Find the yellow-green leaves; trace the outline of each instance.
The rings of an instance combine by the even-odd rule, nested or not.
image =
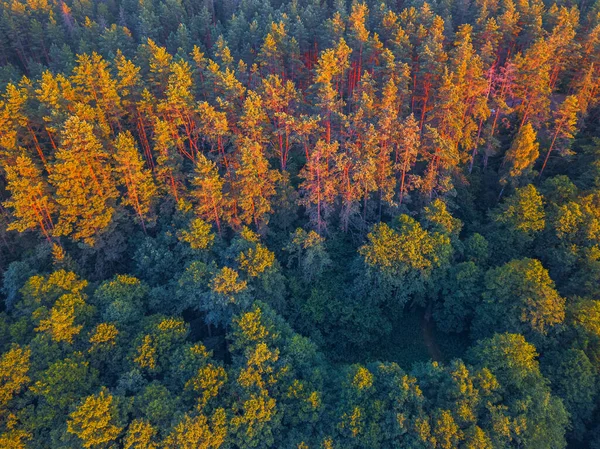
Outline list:
[[[67,423],[68,432],[74,434],[81,439],[84,447],[89,448],[100,447],[114,441],[120,435],[122,428],[117,423],[117,405],[112,395],[103,389],[99,394],[90,396],[84,399],[84,400],[75,411],[70,414]]]
[[[116,340],[119,333],[115,325],[110,323],[101,323],[96,326],[89,340],[92,346],[90,350],[98,348],[107,348],[112,347],[116,345]]]
[[[247,273],[251,277],[256,277],[274,265],[275,259],[275,254],[259,243],[254,248],[250,248],[239,255],[238,259],[241,269]]]
[[[224,409],[218,408],[214,413],[209,420],[206,416],[202,414],[194,416],[186,415],[183,420],[179,423],[169,435],[164,443],[165,449],[219,449],[224,443],[228,433],[227,417]]]
[[[51,309],[47,318],[40,320],[38,327],[34,330],[48,333],[55,342],[60,342],[73,343],[73,338],[81,332],[83,324],[76,324],[77,316],[78,312],[85,308],[86,304],[84,298],[81,294],[64,294],[59,298]]]
[[[29,383],[30,379],[28,375],[30,366],[30,361],[31,351],[27,348],[22,348],[16,345],[0,357],[0,417],[2,417],[10,401]]]
[[[124,449],[157,449],[159,445],[155,443],[157,430],[147,421],[142,419],[136,419],[129,424],[127,433],[124,439]]]
[[[212,227],[202,219],[198,218],[191,221],[189,229],[181,231],[179,239],[189,244],[192,249],[199,250],[203,250],[210,249],[214,241],[215,236],[212,232]]]
[[[245,290],[248,282],[242,280],[238,280],[239,276],[238,272],[228,267],[223,267],[210,282],[211,289],[216,293],[226,296],[231,298],[232,302],[234,299],[234,295]]]
[[[543,206],[543,198],[532,184],[516,190],[515,194],[504,201],[499,210],[494,217],[496,221],[505,225],[512,230],[521,232],[527,235],[531,235],[537,233],[545,228],[545,212]]]

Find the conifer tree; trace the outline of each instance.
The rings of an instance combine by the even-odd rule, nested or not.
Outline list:
[[[579,104],[576,96],[571,95],[567,97],[564,101],[553,114],[553,127],[552,140],[540,171],[539,176],[542,175],[552,152],[555,149],[557,144],[563,146],[560,152],[564,154],[568,154],[569,140],[573,139],[577,121],[577,116],[580,110]]]
[[[171,194],[174,199],[178,202],[180,195],[180,190],[182,186],[182,166],[183,162],[181,154],[176,150],[181,144],[175,126],[171,123],[155,116],[154,129],[154,149],[157,154],[156,159],[157,166],[155,172],[160,186],[162,183],[162,188]]]
[[[507,170],[501,180],[505,185],[508,180],[515,182],[522,176],[528,174],[532,168],[539,155],[539,144],[536,140],[537,136],[531,123],[526,123],[518,132],[509,149],[505,155],[504,164],[508,165]]]
[[[292,131],[296,126],[296,118],[292,109],[294,101],[299,97],[293,82],[288,80],[284,83],[280,77],[276,75],[271,75],[263,80],[261,88],[261,95],[264,108],[272,127],[271,137],[272,145],[275,149],[275,152],[279,158],[281,171],[285,171],[292,143]]]
[[[489,80],[485,78],[482,58],[476,52],[472,43],[472,27],[468,25],[462,25],[459,29],[454,45],[456,47],[452,55],[450,64],[454,74],[454,81],[457,86],[459,98],[459,115],[458,120],[462,122],[462,130],[459,142],[464,153],[477,148],[483,125],[490,115],[490,111],[487,103],[490,92]],[[466,160],[468,156],[464,154],[460,160]]]
[[[239,125],[241,134],[250,140],[254,142],[262,144],[266,143],[266,130],[265,128],[268,122],[268,118],[262,104],[262,99],[255,91],[248,91],[244,104],[242,113],[239,120]]]
[[[364,46],[369,38],[369,32],[366,27],[366,22],[369,11],[367,4],[363,2],[364,3],[354,3],[352,6],[351,13],[348,18],[349,26],[353,39],[357,41],[359,46],[358,59],[358,64],[355,70],[359,77],[362,73],[362,69],[363,63],[362,64]],[[357,78],[355,74],[353,78]]]
[[[192,179],[192,185],[194,188],[191,193],[195,200],[196,214],[203,219],[216,224],[219,233],[221,233],[221,219],[226,202],[226,195],[223,190],[224,185],[224,181],[219,174],[216,164],[208,159],[203,154],[199,154],[197,159],[194,176]]]
[[[300,175],[304,180],[300,186],[302,197],[300,203],[307,208],[311,221],[319,234],[325,231],[327,227],[327,218],[333,206],[337,190],[337,183],[335,173],[330,162],[338,151],[338,143],[329,144],[322,140],[319,140],[314,147],[306,164],[301,171]]]
[[[52,238],[53,226],[53,215],[56,210],[56,204],[50,194],[49,187],[40,170],[24,152],[16,160],[15,166],[7,165],[6,170],[7,189],[11,192],[11,198],[2,204],[13,210],[14,219],[9,225],[7,229],[22,232],[32,229],[39,229],[48,241]]]
[[[427,35],[417,50],[419,56],[417,59],[418,63],[417,67],[413,67],[414,85],[412,103],[412,113],[419,111],[419,126],[422,133],[428,112],[433,109],[433,104],[432,100],[435,96],[437,90],[441,83],[444,72],[444,66],[448,58],[448,56],[443,47],[443,42],[444,20],[439,16],[434,16],[429,27]]]
[[[592,62],[587,70],[584,71],[583,74],[573,80],[573,83],[575,88],[581,116],[585,117],[588,113],[589,109],[598,103],[599,99],[600,90],[599,86],[600,82],[598,82],[600,75]],[[600,36],[600,25],[599,25],[598,33]]]
[[[197,144],[198,139],[194,109],[193,82],[191,66],[186,61],[177,61],[170,64],[168,81],[165,100],[160,102],[158,106],[158,112],[164,115],[166,122],[167,120],[173,130],[183,128],[185,135],[185,139],[176,138],[175,141],[180,152],[189,159],[194,160],[195,156],[199,149]]]
[[[514,62],[518,71],[513,88],[514,95],[519,103],[513,108],[518,116],[520,129],[528,122],[538,128],[548,116],[551,88],[551,71],[550,58],[553,50],[545,39],[538,39],[527,51],[524,56],[518,54]]]
[[[421,183],[421,191],[431,199],[433,196],[434,192],[445,193],[452,189],[452,169],[457,166],[460,160],[460,155],[454,139],[450,136],[442,136],[437,128],[427,125],[423,143],[423,159],[427,162],[427,166],[423,175]]]
[[[214,150],[216,145],[218,153],[226,168],[228,165],[228,159],[225,152],[226,140],[230,133],[230,128],[228,124],[227,115],[225,112],[219,111],[214,107],[206,102],[200,102],[197,106],[197,112],[199,115],[199,129],[203,136],[208,139],[211,145],[211,150]]]
[[[53,149],[56,151],[58,138],[62,124],[67,120],[74,109],[72,102],[75,98],[75,93],[74,88],[70,80],[62,74],[53,75],[50,71],[46,71],[42,75],[38,85],[38,89],[35,90],[37,100],[41,103],[40,112],[45,125],[45,129]]]
[[[0,155],[7,165],[14,163],[14,159],[18,156],[20,150],[18,146],[29,148],[34,146],[39,162],[41,162],[45,168],[47,164],[47,157],[34,128],[39,128],[42,124],[34,125],[36,115],[31,109],[32,98],[34,93],[32,83],[24,76],[18,86],[14,84],[10,83],[6,86],[6,91],[0,101]]]
[[[258,53],[257,60],[262,72],[267,75],[276,75],[286,78],[284,54],[286,57],[284,45],[287,38],[287,34],[285,28],[285,24],[282,20],[280,23],[272,22],[270,26],[270,30],[265,37],[262,45]]]
[[[550,87],[554,88],[562,72],[569,68],[578,53],[579,44],[574,41],[576,34],[576,30],[579,26],[579,10],[576,8],[568,8],[564,6],[553,5],[549,9],[548,14],[553,25],[552,31],[548,37],[548,41],[552,52],[550,78]]]
[[[100,55],[94,52],[91,56],[84,54],[78,56],[73,76],[71,78],[79,101],[88,104],[95,110],[95,114],[100,125],[112,128],[120,126],[120,117],[122,113],[121,99],[117,90],[117,82],[110,73],[108,61],[104,60]]]
[[[145,49],[148,52],[149,80],[154,89],[154,93],[159,97],[163,96],[167,90],[169,77],[171,70],[172,55],[167,52],[166,48],[157,45],[152,39],[148,39]]]
[[[92,246],[98,235],[110,224],[114,211],[114,200],[118,195],[114,184],[108,155],[95,135],[92,125],[76,116],[72,116],[67,121],[61,134],[61,145],[56,154],[54,163],[49,178],[56,190],[56,201],[58,205],[58,221],[54,229],[54,236],[70,236],[75,240],[81,240]]]
[[[149,141],[148,129],[150,125],[149,109],[153,109],[149,103],[149,92],[145,90],[146,98],[143,100],[144,92],[141,73],[141,67],[135,65],[132,61],[127,59],[119,50],[114,61],[117,74],[117,84],[121,97],[121,103],[126,114],[128,121],[137,132],[138,139],[142,147],[145,158],[150,168],[154,168],[154,163],[150,146]]]
[[[407,181],[407,175],[416,162],[420,144],[420,136],[418,124],[412,113],[401,124],[398,130],[398,143],[395,160],[395,167],[400,176],[399,197],[399,204],[402,204],[403,200],[409,189],[409,184]]]
[[[244,224],[254,224],[257,230],[261,230],[268,222],[268,216],[272,211],[271,201],[276,192],[276,183],[280,180],[280,175],[277,171],[270,168],[268,160],[264,155],[264,147],[259,143],[246,138],[241,143],[239,159],[236,163],[236,177],[233,191],[236,196],[236,202],[240,209],[240,218]]]
[[[155,199],[157,194],[157,189],[151,174],[145,167],[140,154],[137,150],[133,137],[129,131],[127,131],[118,135],[114,143],[115,150],[113,156],[115,163],[115,171],[117,175],[117,182],[121,185],[125,186],[127,195],[121,202],[122,205],[133,207],[144,229],[152,203]]]
[[[332,124],[332,120],[341,115],[343,110],[344,104],[342,90],[344,74],[350,65],[349,60],[351,50],[343,39],[340,39],[336,47],[325,51],[320,55],[316,70],[315,83],[317,87],[318,105],[323,112],[323,118],[325,122],[326,134],[325,140],[327,144],[331,144]]]

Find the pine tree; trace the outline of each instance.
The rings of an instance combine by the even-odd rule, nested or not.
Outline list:
[[[199,154],[196,163],[195,172],[191,182],[194,188],[191,193],[195,200],[195,210],[197,215],[203,219],[216,224],[219,234],[221,233],[221,219],[226,202],[227,197],[223,190],[224,186],[224,181],[219,174],[216,164],[208,159],[203,154]]]
[[[262,45],[258,53],[257,61],[263,74],[268,75],[277,75],[286,78],[285,67],[285,56],[288,56],[285,51],[286,44],[289,39],[285,27],[285,23],[282,21],[277,23],[272,22],[270,26],[270,30],[265,37]]]
[[[509,178],[514,182],[523,175],[528,173],[532,168],[539,155],[539,144],[537,141],[537,136],[532,125],[528,122],[519,130],[509,149],[505,155],[504,164],[508,164],[508,169],[501,179],[505,185]]]
[[[469,157],[466,153],[470,151],[474,154],[478,145],[483,125],[491,113],[487,104],[490,91],[489,80],[485,78],[482,58],[476,52],[472,43],[472,26],[463,24],[459,29],[454,45],[455,49],[451,56],[450,65],[453,71],[454,82],[457,87],[459,97],[458,112],[462,130],[459,143],[464,153],[460,159],[465,160]]]
[[[171,72],[171,65],[173,57],[167,52],[166,48],[158,46],[152,39],[148,39],[147,44],[143,47],[148,54],[149,80],[154,92],[157,97],[163,97],[168,87],[169,76]]]
[[[482,132],[486,144],[484,154],[483,167],[487,167],[489,157],[495,155],[498,148],[498,141],[495,136],[501,121],[501,115],[507,116],[513,112],[513,108],[508,103],[512,104],[512,91],[516,76],[517,68],[513,62],[508,61],[495,72],[492,68],[489,73],[490,81],[490,110],[494,111],[491,125],[488,124]]]
[[[456,167],[460,161],[460,155],[453,136],[442,136],[437,128],[426,125],[426,130],[424,138],[423,153],[423,158],[427,163],[421,186],[422,192],[428,195],[431,200],[435,191],[442,193],[447,192],[452,189],[452,169]],[[450,131],[454,130],[451,126]]]
[[[412,112],[416,113],[417,109],[420,112],[419,125],[421,131],[423,130],[427,115],[434,107],[432,101],[443,79],[445,64],[448,58],[447,54],[444,50],[443,42],[444,20],[438,16],[434,16],[426,37],[421,44],[417,51],[418,55],[417,59],[418,63],[413,69],[414,83],[412,103]]]
[[[32,146],[35,148],[37,156],[45,169],[47,164],[47,157],[34,129],[43,126],[41,121],[36,117],[35,111],[31,110],[32,104],[32,98],[35,93],[31,82],[24,76],[18,86],[10,83],[6,86],[6,91],[0,103],[0,155],[7,165],[13,164],[15,159],[19,152],[18,145],[28,148]],[[34,121],[40,121],[40,124],[34,125]]]
[[[115,150],[113,156],[115,163],[115,172],[117,176],[117,182],[126,188],[127,195],[121,202],[122,205],[133,207],[144,229],[147,218],[151,208],[152,202],[156,199],[157,189],[151,174],[144,166],[145,165],[136,147],[134,139],[130,132],[127,131],[118,135],[114,143]]]
[[[24,152],[17,159],[14,166],[6,166],[7,189],[11,192],[11,198],[3,203],[4,206],[13,210],[14,219],[9,225],[7,230],[16,230],[20,232],[38,228],[49,241],[53,231],[53,215],[56,210],[56,204],[51,196],[49,187],[40,170]]]
[[[300,172],[300,177],[304,180],[300,186],[302,197],[300,203],[306,207],[309,213],[310,219],[319,234],[323,233],[327,227],[327,218],[331,211],[337,192],[338,187],[334,171],[332,167],[331,162],[338,151],[339,147],[337,142],[330,144],[320,139],[316,144],[311,153],[307,162]]]
[[[579,43],[575,42],[576,31],[579,26],[579,11],[576,7],[568,9],[564,6],[553,5],[549,10],[550,22],[553,22],[552,32],[548,37],[548,41],[552,52],[550,78],[550,84],[551,88],[555,87],[561,74],[572,65],[576,63],[576,59],[579,52]]]
[[[354,3],[352,6],[351,13],[348,18],[349,25],[349,29],[354,40],[358,42],[359,51],[358,54],[358,63],[355,69],[356,74],[354,74],[354,84],[357,78],[362,75],[363,57],[364,46],[367,42],[369,38],[369,32],[366,28],[366,21],[368,16],[369,10],[366,3]]]
[[[134,124],[141,145],[147,162],[150,168],[154,168],[154,163],[148,137],[148,131],[150,119],[148,112],[153,109],[150,100],[149,92],[146,91],[145,99],[143,99],[144,92],[140,73],[141,68],[128,59],[118,50],[114,63],[117,73],[117,82],[118,88],[121,94],[121,102],[125,111],[128,115],[128,122]]]
[[[70,236],[75,240],[81,240],[92,246],[97,236],[109,226],[114,212],[114,200],[118,195],[114,184],[108,155],[95,135],[92,125],[76,116],[72,116],[65,124],[61,136],[62,140],[61,145],[55,156],[55,160],[49,178],[56,190],[56,201],[58,205],[58,221],[54,229],[54,236]]]
[[[261,97],[255,91],[248,91],[244,104],[242,113],[239,120],[240,133],[248,139],[254,142],[261,144],[266,143],[266,127],[269,121],[263,106]]]
[[[394,204],[396,179],[394,178],[395,164],[396,163],[392,154],[397,154],[398,148],[398,119],[399,111],[402,107],[401,99],[398,94],[398,87],[396,86],[395,77],[392,75],[385,84],[382,90],[380,103],[377,109],[377,115],[378,121],[377,134],[379,151],[377,157],[377,180],[380,193],[380,205],[383,200],[390,205]]]
[[[580,109],[580,114],[585,117],[588,113],[589,109],[597,104],[599,100],[600,88],[600,81],[599,83],[600,75],[597,69],[595,69],[593,62],[588,69],[578,79],[574,79],[573,83],[576,90],[576,94]],[[600,24],[599,26],[599,35],[600,33]]]
[[[117,82],[113,77],[109,69],[109,62],[105,60],[98,54],[94,52],[91,56],[84,54],[78,56],[76,65],[71,80],[75,88],[75,91],[79,101],[88,104],[94,109],[97,121],[101,128],[104,126],[114,131],[114,126],[120,126],[120,118],[123,113],[121,103],[121,99],[117,90]],[[106,130],[108,135],[109,130]]]
[[[402,204],[403,200],[409,189],[409,184],[407,181],[407,175],[414,165],[417,159],[420,143],[420,136],[418,123],[415,119],[413,114],[412,114],[404,120],[400,126],[398,132],[398,143],[396,153],[396,169],[400,174],[399,204]]]
[[[315,81],[317,88],[318,105],[323,112],[326,130],[326,143],[331,143],[332,125],[332,120],[342,115],[344,104],[342,91],[344,75],[350,65],[349,60],[351,50],[343,39],[340,39],[336,47],[322,52],[317,63]]]
[[[287,81],[284,83],[280,77],[276,75],[271,75],[263,80],[261,88],[261,96],[263,105],[272,127],[271,138],[272,144],[279,159],[280,163],[280,169],[285,172],[292,143],[292,131],[296,125],[295,109],[293,111],[293,104],[298,98],[298,93],[292,81]]]
[[[199,150],[198,143],[197,127],[194,110],[193,80],[191,67],[186,61],[177,61],[170,64],[168,81],[165,100],[161,101],[158,106],[158,112],[162,114],[173,130],[183,129],[185,133],[185,140],[177,137],[175,141],[180,152],[189,159],[194,160],[196,154]]]
[[[517,70],[517,74],[513,88],[514,96],[519,102],[514,108],[520,121],[519,127],[523,127],[528,121],[538,129],[548,115],[550,102],[551,86],[551,66],[550,61],[552,53],[552,49],[547,41],[539,38],[528,50],[523,57],[519,53],[514,60]]]
[[[561,105],[553,112],[553,127],[552,140],[539,174],[541,176],[545,168],[551,154],[557,144],[565,146],[559,150],[563,154],[568,154],[569,142],[574,137],[573,134],[575,132],[577,121],[577,116],[580,111],[578,100],[576,96],[571,95],[567,97]]]
[[[177,150],[179,138],[175,126],[167,121],[155,117],[154,128],[154,149],[157,154],[156,160],[157,166],[155,171],[155,175],[163,188],[171,194],[176,201],[179,201],[180,191],[182,184],[182,166],[183,162],[181,154]]]
[[[53,75],[49,70],[42,74],[38,87],[35,91],[37,100],[41,103],[40,113],[45,124],[45,129],[53,149],[56,151],[56,137],[60,132],[62,124],[67,120],[74,109],[72,103],[76,97],[74,87],[68,78],[61,74]]]
[[[272,211],[271,201],[276,192],[276,185],[280,178],[279,172],[270,168],[269,163],[264,154],[264,147],[259,143],[246,138],[241,143],[239,150],[239,159],[236,163],[235,178],[233,190],[237,205],[241,208],[240,217],[243,223],[248,224],[254,223],[257,230],[261,231],[268,222],[268,216]]]

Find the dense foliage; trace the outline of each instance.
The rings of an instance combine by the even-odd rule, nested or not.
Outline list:
[[[540,0],[369,1],[284,0],[2,0],[0,7],[0,297],[0,449],[95,448],[462,449],[600,447],[600,3]]]

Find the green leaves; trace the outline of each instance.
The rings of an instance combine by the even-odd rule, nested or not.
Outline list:
[[[483,293],[483,302],[476,312],[476,317],[474,325],[477,335],[487,335],[492,330],[496,332],[503,331],[522,333],[527,336],[535,334],[546,335],[553,326],[563,322],[565,315],[565,299],[555,290],[554,285],[547,271],[537,259],[523,259],[512,261],[500,267],[489,270],[485,277],[485,289]]]
[[[404,305],[413,295],[412,299],[418,299],[423,294],[435,271],[446,266],[452,253],[449,237],[436,232],[430,233],[422,228],[418,222],[406,215],[400,215],[397,221],[397,230],[383,223],[374,226],[373,230],[367,235],[368,243],[361,247],[359,251],[366,265],[369,273],[373,276],[377,286],[392,295],[398,301],[400,306]]]

